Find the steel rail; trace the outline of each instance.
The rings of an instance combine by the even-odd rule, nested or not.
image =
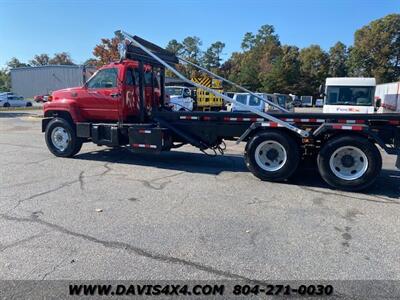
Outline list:
[[[205,86],[192,81],[183,75],[171,66],[134,39],[134,37],[122,30],[114,32],[118,36],[122,35],[127,40],[142,50],[172,72],[179,78],[184,81],[198,88],[204,89],[208,92],[229,102],[237,105],[246,109],[247,110],[268,120],[279,124],[284,127],[298,134],[303,137],[308,137],[309,133],[306,131],[296,127],[287,122],[281,120],[266,113],[260,111],[250,106],[241,103],[235,100],[212,89]]]

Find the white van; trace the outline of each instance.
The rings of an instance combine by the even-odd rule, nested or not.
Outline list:
[[[279,109],[275,107],[248,93],[234,93],[233,99],[241,103],[252,107],[260,111],[266,112],[269,111],[279,111]],[[289,111],[294,111],[292,100],[289,96],[290,101],[284,99],[287,99],[281,94],[254,93],[258,96],[260,96],[269,101],[276,104],[281,106]],[[238,111],[249,111],[244,107],[240,106],[233,103],[231,107],[231,112]]]

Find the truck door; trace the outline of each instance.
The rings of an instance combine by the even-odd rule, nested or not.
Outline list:
[[[83,89],[81,96],[80,94],[79,104],[83,115],[86,119],[93,120],[105,120],[114,121],[118,120],[119,110],[121,98],[121,92],[118,86],[118,68],[108,68],[99,70],[96,75],[89,80]]]
[[[144,71],[144,85],[145,105],[145,109],[147,113],[147,114],[151,111],[151,107],[154,99],[153,78],[153,74],[152,69],[150,66],[145,66]]]
[[[124,117],[131,116],[135,116],[135,117],[139,116],[140,107],[139,94],[139,72],[138,68],[129,66],[126,71],[125,75],[124,96],[123,94],[124,106]]]

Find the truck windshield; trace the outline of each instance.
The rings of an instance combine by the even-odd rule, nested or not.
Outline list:
[[[283,95],[277,95],[278,103],[278,105],[282,107],[286,107],[286,97]]]
[[[356,86],[350,87],[352,86],[328,86],[327,89],[325,104],[330,105],[342,105],[365,106],[369,106],[373,105],[373,101],[374,87],[368,86],[369,87]]]
[[[171,96],[181,96],[182,94],[183,89],[181,88],[176,88],[169,87],[165,88],[165,91],[166,95]]]

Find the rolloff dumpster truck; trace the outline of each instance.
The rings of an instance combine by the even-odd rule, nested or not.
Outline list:
[[[391,114],[353,114],[291,113],[278,106],[279,111],[272,113],[261,112],[196,82],[192,82],[177,71],[173,66],[180,62],[193,65],[208,75],[228,83],[274,106],[276,105],[244,88],[182,58],[177,57],[158,46],[141,38],[118,30],[116,34],[120,41],[120,60],[109,64],[98,70],[84,86],[56,91],[52,93],[52,100],[44,105],[44,118],[42,122],[42,128],[48,148],[54,155],[61,157],[72,157],[79,152],[83,143],[92,142],[98,145],[129,147],[134,153],[158,153],[189,144],[208,154],[213,153],[223,153],[225,139],[245,143],[244,160],[249,170],[258,178],[269,181],[283,181],[291,177],[295,172],[301,159],[306,156],[315,157],[319,172],[324,180],[332,187],[352,191],[364,189],[371,185],[381,170],[382,160],[378,145],[389,154],[400,156],[400,121],[398,116]],[[164,105],[165,96],[164,79],[165,68],[171,70],[177,77],[209,92],[229,102],[244,106],[246,112],[201,112],[173,111]]]

